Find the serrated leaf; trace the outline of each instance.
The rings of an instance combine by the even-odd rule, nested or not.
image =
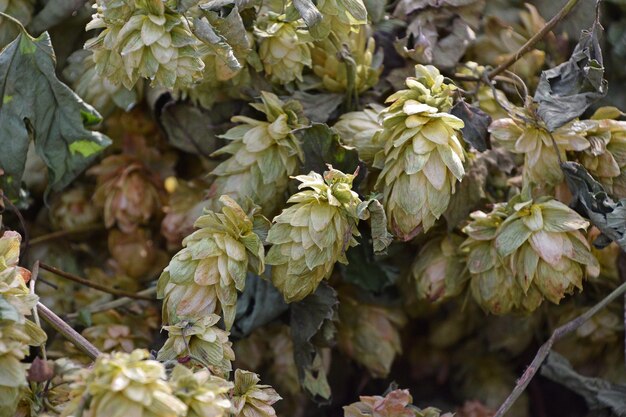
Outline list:
[[[257,328],[263,326],[272,321],[288,310],[289,307],[278,290],[274,287],[268,279],[264,279],[252,273],[247,273],[246,284],[244,291],[237,300],[237,308],[235,322],[231,330],[231,334],[235,337],[246,337]],[[271,266],[267,266],[265,273],[266,276],[271,276]]]
[[[48,192],[62,189],[81,173],[111,141],[106,136],[85,127],[100,122],[101,117],[96,110],[84,102],[69,88],[56,78],[54,52],[47,32],[34,39],[24,31],[0,53],[0,94],[3,98],[0,107],[0,169],[5,173],[0,179],[0,186],[12,196],[17,195],[22,180],[30,139],[34,140],[36,151],[48,168],[49,176]]]
[[[315,5],[312,0],[293,0],[293,4],[296,9],[305,22],[309,28],[315,27],[316,25],[320,23],[323,17],[322,15]]]
[[[464,126],[461,130],[463,139],[471,146],[478,151],[483,152],[490,148],[488,128],[493,118],[477,107],[469,104],[463,100],[459,100],[452,108],[450,113],[464,121]]]
[[[294,359],[296,364],[301,385],[313,398],[317,403],[329,403],[331,396],[330,388],[325,373],[319,348],[315,346],[312,340],[316,334],[322,330],[333,318],[336,314],[338,305],[337,294],[334,289],[323,281],[315,292],[301,301],[291,304],[291,316],[290,323],[294,347]]]
[[[232,46],[228,43],[227,39],[216,30],[206,17],[196,17],[193,21],[193,31],[194,35],[210,48],[213,53],[217,56],[233,71],[237,71],[241,69],[242,65],[236,57]],[[206,12],[210,14],[214,12]]]
[[[608,83],[604,76],[604,70],[602,54],[599,42],[599,35],[602,28],[596,15],[596,20],[590,29],[582,31],[580,39],[569,60],[551,69],[543,71],[533,100],[538,103],[538,114],[551,132],[579,116],[593,103],[606,95]]]

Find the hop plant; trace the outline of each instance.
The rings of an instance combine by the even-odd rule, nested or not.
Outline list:
[[[428,231],[445,211],[454,192],[456,182],[464,176],[464,151],[459,140],[461,134],[460,130],[464,125],[463,121],[448,113],[452,103],[452,94],[454,87],[444,83],[444,78],[434,66],[416,65],[416,77],[407,78],[406,83],[408,89],[400,91],[390,96],[386,101],[392,104],[382,112],[383,130],[379,139],[384,145],[384,150],[377,155],[375,164],[382,169],[376,186],[383,190],[385,206],[391,230],[401,239],[408,240],[421,230]]]
[[[166,323],[176,323],[179,317],[190,319],[196,319],[218,311],[221,307],[227,330],[231,328],[235,317],[237,297],[237,291],[243,291],[248,268],[259,275],[264,271],[264,248],[261,240],[253,229],[253,221],[230,197],[224,196],[220,200],[224,205],[221,213],[209,212],[198,218],[194,226],[199,229],[183,240],[183,248],[172,259],[159,278],[157,292],[158,298],[164,298],[163,317]]]
[[[408,390],[395,389],[384,396],[359,396],[360,401],[343,407],[344,413],[344,417],[412,417],[416,417],[416,411],[412,404],[412,398]],[[437,415],[432,417],[439,417]]]
[[[564,160],[566,159],[565,151],[581,151],[586,149],[591,145],[586,138],[587,128],[586,124],[578,121],[574,121],[560,127],[550,134],[544,124],[536,113],[535,104],[528,102],[525,108],[517,108],[513,110],[512,117],[495,120],[488,128],[492,138],[509,150],[515,153],[524,155],[524,175],[527,180],[539,184],[556,185],[563,181],[563,175],[559,163],[559,157]],[[553,137],[559,150],[559,155],[555,149],[552,140]]]
[[[358,245],[354,237],[360,236],[357,228],[358,218],[356,210],[361,201],[356,193],[351,190],[353,180],[356,174],[345,174],[329,166],[323,177],[315,172],[295,177],[300,182],[299,189],[310,188],[292,195],[287,203],[296,203],[285,209],[274,219],[267,238],[268,243],[272,244],[266,259],[267,264],[272,265],[272,281],[288,303],[298,301],[315,291],[322,279],[329,277],[336,262],[347,264],[345,252],[348,247]]]
[[[288,21],[285,15],[278,15],[270,11],[266,18],[259,22],[255,30],[255,35],[259,40],[259,56],[266,74],[273,83],[286,84],[295,80],[302,81],[302,75],[304,67],[312,67],[310,37],[307,31],[301,28],[304,24],[303,20]]]
[[[272,93],[261,92],[261,102],[250,105],[265,115],[267,120],[257,120],[244,116],[235,116],[230,120],[242,123],[226,132],[222,137],[231,142],[213,154],[214,156],[233,155],[214,169],[212,175],[217,176],[208,192],[215,210],[216,197],[227,194],[240,203],[244,203],[249,198],[262,207],[265,215],[272,215],[283,200],[282,196],[286,192],[290,174],[294,174],[300,162],[304,158],[299,144],[292,132],[298,128],[304,127],[308,122],[303,116],[299,103],[292,101],[285,103]]]
[[[110,228],[116,225],[124,232],[133,232],[138,226],[147,224],[152,217],[160,213],[165,197],[165,191],[159,176],[148,168],[144,163],[134,156],[123,154],[121,155],[112,155],[104,159],[100,164],[89,169],[87,173],[97,177],[97,186],[93,199],[97,206],[104,209],[104,219],[106,227]]]
[[[345,43],[340,46],[328,38],[315,43],[315,47],[311,50],[313,72],[321,79],[322,85],[325,90],[336,93],[351,92],[361,93],[376,85],[382,69],[379,60],[375,56],[376,47],[374,38],[368,35],[368,29],[362,25],[358,32],[351,32]]]
[[[341,292],[339,298],[339,321],[337,325],[337,336],[339,348],[359,363],[365,366],[374,377],[385,378],[389,373],[395,357],[402,352],[402,348],[400,336],[400,330],[406,322],[406,318],[400,310],[389,308],[383,306],[361,302],[346,292]]]
[[[451,234],[439,236],[427,242],[420,250],[411,268],[411,276],[415,281],[418,298],[433,301],[444,300],[460,294],[464,288],[467,281],[465,270],[466,266],[460,256],[459,250],[462,240],[458,235]]]
[[[86,29],[103,29],[97,36],[86,43],[85,48],[93,51],[96,65],[96,71],[99,75],[108,78],[114,85],[121,84],[129,90],[133,88],[141,77],[150,79],[152,84],[168,88],[188,86],[201,77],[204,66],[198,51],[199,42],[192,33],[186,18],[168,7],[162,0],[99,0],[96,4],[96,12]]]
[[[333,127],[339,134],[344,143],[357,149],[360,158],[370,166],[374,161],[375,155],[383,149],[383,143],[378,139],[383,128],[379,116],[384,107],[374,103],[371,103],[366,110],[344,113]]]
[[[108,79],[98,75],[96,69],[96,63],[94,60],[94,52],[82,49],[74,52],[68,59],[68,64],[63,73],[64,77],[70,82],[73,89],[79,96],[92,105],[103,115],[108,115],[118,108],[128,111],[138,102],[142,92],[141,83],[139,83],[130,90],[119,84],[115,84]]]
[[[0,4],[0,12],[4,13],[16,19],[25,26],[30,22],[32,16],[35,0],[3,0]],[[19,29],[18,25],[4,17],[0,15],[0,50],[3,48],[17,37],[19,33]]]
[[[171,375],[169,382],[175,395],[187,406],[187,412],[184,417],[220,417],[228,415],[231,404],[227,395],[233,386],[233,384],[221,378],[211,375],[209,371],[204,369],[195,372],[181,365],[176,365]]]
[[[259,384],[260,380],[257,374],[245,370],[237,369],[234,376],[234,387],[232,395],[232,407],[231,412],[234,417],[248,417],[252,416],[265,417],[276,416],[276,413],[272,405],[281,399],[277,392],[270,386]]]
[[[145,350],[136,350],[131,353],[116,353],[103,355],[97,358],[92,368],[84,371],[83,375],[73,384],[72,399],[62,412],[61,416],[66,417],[82,415],[86,417],[128,417],[133,416],[156,417],[177,417],[187,412],[187,406],[173,395],[170,387],[165,380],[166,376],[165,368],[161,363],[149,359],[149,353]]]
[[[209,367],[214,375],[225,375],[232,370],[232,362],[235,358],[231,343],[228,337],[229,333],[217,327],[220,317],[215,314],[209,314],[196,320],[190,320],[182,319],[173,325],[163,327],[168,333],[168,338],[158,354],[157,360],[164,361],[176,359],[183,360],[192,360]]]

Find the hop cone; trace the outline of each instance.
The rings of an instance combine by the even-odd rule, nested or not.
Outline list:
[[[412,398],[408,390],[397,389],[390,392],[385,396],[359,396],[360,401],[343,407],[344,413],[344,417],[416,417],[416,409],[411,405]],[[432,417],[439,417],[437,415]]]
[[[343,40],[353,31],[358,31],[359,27],[367,23],[367,10],[362,0],[347,1],[341,0],[317,0],[316,5],[323,17],[321,22],[317,31],[318,38],[326,38],[331,31],[338,37]]]
[[[159,298],[164,298],[163,316],[166,323],[176,323],[178,317],[184,317],[188,319],[196,319],[218,311],[221,308],[227,329],[231,327],[235,317],[237,291],[243,291],[248,268],[260,275],[264,269],[264,249],[260,238],[253,230],[253,222],[237,204],[226,195],[220,199],[224,205],[221,213],[210,212],[198,218],[194,226],[199,229],[183,240],[183,248],[174,256],[159,278],[157,289]]]
[[[466,260],[470,278],[470,289],[473,297],[483,309],[493,314],[506,314],[517,309],[531,311],[538,307],[542,300],[541,293],[533,286],[525,293],[515,278],[510,261],[499,256],[495,245],[495,241],[498,229],[510,212],[504,204],[497,204],[490,213],[478,211],[471,214],[471,221],[463,230],[468,236],[461,248],[468,255]]]
[[[463,121],[447,112],[451,108],[453,87],[444,83],[444,78],[434,66],[416,65],[416,77],[407,78],[406,83],[408,89],[399,91],[386,100],[392,104],[382,112],[384,128],[379,138],[384,144],[384,151],[378,154],[375,162],[382,170],[376,186],[382,189],[390,227],[400,239],[408,240],[421,230],[427,231],[445,211],[454,192],[456,182],[464,176],[464,152],[460,142],[460,129],[464,126]]]
[[[142,88],[140,83],[132,89],[128,89],[119,84],[115,84],[108,79],[98,75],[96,69],[96,64],[94,60],[94,52],[81,49],[74,52],[68,59],[68,64],[63,73],[64,77],[70,82],[73,89],[81,98],[95,107],[102,115],[108,115],[117,108],[127,111],[131,109],[139,100]]]
[[[51,224],[57,229],[69,231],[95,225],[100,219],[100,211],[91,203],[90,199],[91,195],[87,187],[81,185],[66,190],[55,197],[51,204],[50,211],[50,216]]]
[[[517,108],[513,117],[495,120],[489,127],[490,135],[507,149],[515,153],[524,155],[524,174],[528,180],[540,184],[556,185],[563,181],[563,176],[559,163],[559,156],[554,148],[550,134],[536,114],[532,103],[526,109]],[[566,159],[565,151],[582,151],[590,146],[589,141],[585,138],[587,125],[578,121],[573,121],[555,130],[552,134],[560,153],[560,157],[564,160]]]
[[[262,103],[256,103],[251,106],[266,115],[266,120],[257,120],[244,116],[234,116],[231,121],[243,123],[226,132],[222,137],[231,142],[213,154],[215,156],[228,154],[232,156],[216,167],[212,174],[217,177],[210,188],[209,195],[214,209],[217,196],[228,195],[240,203],[244,203],[247,199],[251,199],[262,207],[265,215],[272,215],[283,201],[283,195],[286,191],[290,175],[294,174],[303,156],[299,143],[293,134],[293,130],[304,126],[307,122],[301,114],[301,106],[296,102],[283,103],[273,93],[261,92]]]
[[[329,277],[336,262],[347,263],[345,252],[347,248],[358,244],[353,237],[358,236],[356,208],[361,201],[356,193],[351,190],[352,182],[355,175],[345,174],[330,167],[329,171],[325,172],[323,177],[315,172],[295,177],[300,183],[299,189],[310,188],[292,195],[288,202],[295,204],[283,210],[274,220],[267,239],[272,245],[265,261],[272,266],[272,280],[287,302],[298,301],[315,291],[322,279]]]
[[[221,417],[227,415],[231,405],[227,395],[233,384],[221,378],[211,375],[206,368],[195,372],[181,365],[176,365],[170,378],[170,385],[174,393],[187,407],[187,413],[184,417]]]
[[[302,74],[304,67],[311,67],[311,47],[308,32],[300,28],[305,24],[302,20],[292,21],[287,21],[284,16],[269,12],[266,21],[261,22],[254,32],[259,40],[259,56],[266,74],[272,82],[279,84],[286,84],[297,79],[302,82]]]
[[[368,166],[373,164],[375,155],[383,149],[383,145],[378,138],[383,127],[379,120],[379,116],[384,107],[374,103],[367,108],[361,111],[350,112],[342,114],[339,120],[333,127],[339,134],[343,143],[358,149],[359,158],[363,160]]]
[[[206,187],[203,181],[194,180],[188,182],[176,181],[174,190],[170,192],[167,206],[164,207],[165,216],[162,221],[160,231],[167,241],[169,249],[177,249],[181,247],[183,239],[194,231],[193,223],[202,213],[207,201],[203,201]]]
[[[339,321],[337,325],[337,335],[339,348],[358,362],[366,367],[373,376],[379,378],[385,378],[389,373],[396,355],[402,352],[401,340],[399,332],[406,322],[406,318],[401,311],[378,305],[363,303],[345,293],[340,293],[339,302]]]
[[[121,84],[129,90],[133,88],[140,78],[150,79],[152,84],[168,88],[189,86],[201,76],[204,65],[197,50],[198,41],[193,35],[185,17],[168,8],[162,0],[98,0],[96,6],[96,12],[86,29],[103,29],[97,36],[86,43],[85,48],[93,51],[97,74],[107,78],[114,84]]]
[[[590,146],[582,151],[579,156],[581,164],[588,170],[591,175],[599,181],[610,194],[619,199],[626,197],[626,122],[608,119],[583,121],[588,126],[586,138],[589,142]]]
[[[259,417],[265,417],[276,416],[276,413],[272,405],[281,399],[281,398],[271,386],[258,384],[260,380],[257,374],[244,370],[236,369],[234,379],[234,387],[232,397],[232,407],[231,412],[234,417],[248,417],[252,416]]]
[[[214,314],[209,314],[201,318],[193,321],[184,319],[173,325],[163,327],[168,333],[168,338],[164,345],[159,352],[157,359],[163,361],[177,359],[201,361],[201,363],[210,366],[212,374],[224,375],[231,371],[232,367],[231,363],[235,358],[231,343],[228,338],[229,333],[215,326],[221,318]]]
[[[136,350],[131,353],[115,353],[97,358],[92,368],[84,374],[76,382],[73,387],[72,400],[62,412],[62,417],[67,417],[81,415],[85,417],[129,417],[133,416],[154,417],[177,417],[186,413],[187,409],[186,405],[176,398],[165,380],[166,374],[164,366],[160,363],[149,359],[149,353],[145,350]],[[85,397],[90,397],[90,401],[85,405]]]
[[[25,26],[29,23],[31,19],[35,1],[33,0],[3,0],[0,4],[0,12],[7,14],[15,18]],[[9,20],[2,16],[0,16],[0,49],[1,49],[15,39],[18,35],[20,30],[17,24]]]
[[[458,295],[464,289],[467,278],[464,270],[465,265],[459,253],[459,247],[462,242],[461,238],[453,234],[439,236],[428,241],[420,250],[411,268],[411,275],[415,282],[419,299],[427,299],[431,301],[443,300]]]
[[[382,70],[380,63],[374,62],[374,55],[376,47],[374,38],[369,36],[367,28],[363,25],[358,32],[351,32],[348,36],[347,42],[342,45],[346,50],[340,49],[328,38],[316,43],[311,52],[312,56],[313,72],[321,79],[323,88],[331,92],[340,93],[351,91],[361,93],[375,85]],[[340,57],[345,54],[350,56]]]
[[[144,163],[134,156],[125,155],[113,155],[106,158],[98,165],[89,169],[87,174],[97,176],[97,187],[93,197],[95,204],[104,209],[104,217],[105,225],[109,228],[116,224],[124,232],[129,233],[134,231],[140,225],[148,224],[150,219],[161,211],[165,195],[163,185],[158,175],[150,170]]]

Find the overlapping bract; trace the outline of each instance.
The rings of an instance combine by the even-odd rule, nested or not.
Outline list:
[[[198,218],[194,226],[199,229],[183,240],[183,248],[172,259],[159,278],[158,287],[158,296],[164,299],[163,316],[164,322],[172,324],[181,319],[196,320],[212,313],[222,311],[226,326],[229,330],[234,320],[237,297],[237,291],[244,291],[246,274],[249,269],[258,274],[264,271],[264,249],[260,238],[253,230],[253,221],[230,197],[224,196],[220,200],[224,206],[221,213],[209,212]]]
[[[378,138],[383,128],[379,117],[384,107],[377,104],[371,104],[369,107],[361,111],[350,112],[342,114],[339,120],[333,127],[339,134],[342,140],[346,145],[354,147],[358,150],[360,158],[369,165],[372,164],[377,153],[383,149],[383,145]]]
[[[181,365],[177,365],[172,372],[169,381],[175,395],[180,400],[187,406],[187,412],[184,417],[219,417],[226,416],[231,406],[231,402],[228,398],[228,394],[233,386],[233,384],[221,378],[211,375],[208,370],[202,369],[195,372]]]
[[[86,29],[103,29],[97,36],[86,43],[85,48],[93,50],[97,74],[108,79],[115,84],[121,84],[128,89],[132,89],[140,78],[148,78],[153,84],[169,88],[189,86],[201,77],[204,65],[198,52],[199,41],[192,33],[186,18],[170,8],[161,0],[100,0],[95,4],[96,12]]]
[[[259,417],[267,417],[276,416],[276,413],[272,405],[281,399],[274,389],[268,385],[259,384],[260,380],[257,374],[245,370],[237,369],[234,376],[234,387],[232,397],[232,412],[234,417],[248,417],[252,416]]]
[[[460,142],[460,130],[464,125],[463,121],[447,112],[451,107],[454,88],[444,82],[444,78],[434,66],[416,65],[416,77],[407,78],[406,83],[408,89],[399,91],[389,97],[386,102],[393,103],[382,112],[383,130],[379,138],[384,145],[384,151],[378,154],[374,164],[383,169],[376,186],[384,192],[384,202],[391,230],[401,239],[407,240],[420,231],[428,231],[445,211],[454,192],[456,182],[462,179],[465,173],[463,162],[465,160],[464,151]]]
[[[164,366],[159,362],[149,359],[149,353],[145,350],[136,350],[131,353],[115,353],[99,357],[95,362],[91,370],[85,370],[82,376],[73,384],[72,399],[62,412],[62,417],[69,417],[81,414],[86,417],[128,417],[132,416],[155,417],[175,417],[186,414],[187,406],[173,395],[171,387],[166,382],[166,374]]]
[[[329,167],[323,177],[315,172],[295,177],[300,182],[299,189],[306,189],[291,196],[287,203],[296,203],[285,209],[274,219],[267,238],[268,243],[272,244],[266,259],[267,264],[272,265],[272,282],[288,302],[298,301],[315,291],[322,279],[329,277],[336,262],[347,263],[345,252],[347,248],[357,244],[355,237],[360,235],[357,228],[358,218],[356,210],[361,201],[358,196],[351,188],[355,175],[347,174]]]
[[[256,120],[246,116],[234,116],[231,120],[240,124],[227,131],[222,137],[230,141],[227,145],[219,149],[213,156],[233,155],[213,169],[212,175],[217,176],[210,189],[211,206],[215,211],[217,199],[222,195],[228,195],[242,205],[248,198],[261,206],[265,215],[272,215],[283,201],[290,175],[295,174],[299,164],[303,159],[301,147],[293,133],[295,129],[305,126],[308,122],[304,117],[299,103],[292,101],[285,103],[272,93],[261,92],[262,102],[251,104],[252,107],[266,115],[266,120]]]

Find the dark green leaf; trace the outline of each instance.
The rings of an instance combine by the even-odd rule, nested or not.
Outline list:
[[[375,256],[372,244],[366,240],[370,238],[363,232],[360,241],[360,245],[349,248],[346,254],[349,263],[346,265],[341,265],[343,279],[347,282],[354,284],[367,291],[373,293],[381,293],[384,289],[389,287],[395,283],[399,275],[399,269],[385,261],[382,257]]]
[[[298,90],[290,98],[297,100],[301,103],[305,116],[313,122],[323,123],[327,122],[335,110],[342,104],[345,95],[329,93],[323,93],[311,94]]]
[[[168,141],[177,148],[183,151],[194,154],[199,154],[208,158],[211,153],[217,149],[218,140],[217,140],[214,127],[211,123],[211,116],[203,110],[188,103],[170,101],[162,107],[160,121],[167,135]]]
[[[320,23],[323,17],[315,5],[312,0],[293,0],[293,4],[296,9],[305,22],[310,29]]]
[[[452,108],[450,112],[462,120],[465,124],[462,130],[463,139],[471,146],[478,151],[483,152],[490,148],[488,128],[493,118],[477,107],[469,104],[463,100],[459,100]]]
[[[551,132],[582,114],[590,105],[606,95],[608,82],[604,78],[604,69],[601,49],[599,42],[599,35],[602,28],[597,18],[590,30],[583,30],[580,39],[569,60],[551,69],[543,71],[535,94],[534,100],[539,104],[538,113]]]
[[[294,347],[294,359],[296,364],[301,385],[318,403],[328,403],[331,397],[331,393],[323,366],[319,348],[312,343],[314,336],[320,331],[327,333],[323,329],[327,329],[336,313],[338,305],[337,295],[334,289],[323,281],[315,292],[301,301],[291,305],[291,316],[290,323]]]
[[[605,380],[598,378],[587,377],[579,374],[574,370],[568,360],[556,352],[551,352],[541,370],[541,374],[549,379],[567,387],[584,398],[590,410],[596,412],[609,412],[611,416],[622,417],[626,416],[626,386],[615,384]]]
[[[61,23],[68,18],[78,13],[85,5],[85,1],[79,0],[63,0],[61,1],[48,1],[42,9],[33,18],[28,25],[28,29],[31,33],[38,34],[51,28]]]
[[[56,78],[54,53],[47,32],[35,39],[24,32],[0,53],[0,124],[1,128],[0,139],[0,167],[4,172],[4,176],[0,177],[0,186],[14,196],[20,188],[30,139],[34,140],[37,153],[48,167],[49,173],[49,183],[48,190],[59,190],[65,187],[95,159],[100,151],[110,144],[110,140],[100,133],[88,130],[86,126],[99,122],[101,118],[97,111],[83,101],[65,85]]]
[[[211,21],[206,17],[199,18],[199,17],[194,18],[193,31],[194,35],[208,46],[214,54],[218,57],[233,71],[239,71],[242,67],[242,63],[238,60],[226,34],[222,34],[214,25],[214,21],[218,21],[222,18],[215,12],[206,11],[207,16],[211,16]],[[227,17],[222,20],[234,20],[235,16],[239,17],[239,22],[241,20],[236,8],[228,15],[231,19]],[[243,36],[245,36],[245,30],[242,23]],[[225,26],[228,27],[225,21]]]
[[[254,330],[272,321],[288,310],[288,304],[285,303],[283,297],[269,281],[251,273],[247,273],[246,286],[237,303],[236,319],[230,333],[235,337],[246,337]],[[271,273],[271,267],[268,267],[265,273],[268,277]]]

